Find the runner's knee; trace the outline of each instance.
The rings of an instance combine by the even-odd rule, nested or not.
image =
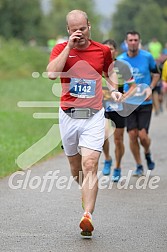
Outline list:
[[[88,173],[88,172],[92,172],[93,173],[97,171],[97,159],[93,158],[94,157],[89,157],[89,158],[84,160],[83,163],[83,171],[84,175]]]

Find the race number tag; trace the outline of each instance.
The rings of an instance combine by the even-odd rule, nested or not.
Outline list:
[[[91,98],[95,96],[96,81],[94,80],[83,79],[75,78],[71,78],[70,85],[70,95],[75,97],[82,98]]]
[[[123,110],[123,106],[122,103],[118,102],[111,101],[107,101],[105,104],[106,108],[105,109],[106,112],[118,111],[122,111]]]
[[[138,85],[137,88],[136,92],[134,96],[143,96],[144,95],[143,90],[143,89],[142,85]]]
[[[112,100],[111,99],[111,95],[109,89],[107,87],[103,87],[102,89],[103,95],[103,105],[104,107],[106,112],[118,111],[122,111],[123,109],[123,104],[120,102],[116,102]]]

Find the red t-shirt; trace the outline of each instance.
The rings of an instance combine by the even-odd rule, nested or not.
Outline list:
[[[103,96],[102,89],[102,72],[108,73],[108,69],[112,62],[112,58],[110,48],[97,42],[91,40],[89,47],[83,50],[79,50],[75,48],[70,50],[70,53],[65,65],[63,71],[60,76],[61,80],[62,88],[61,105],[62,109],[66,109],[72,107],[83,107],[92,108],[100,110],[102,107],[102,100]],[[54,47],[50,56],[50,61],[57,57],[63,50],[67,44],[67,42],[63,42],[65,43],[58,44]]]

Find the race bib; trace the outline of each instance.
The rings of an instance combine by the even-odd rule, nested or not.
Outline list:
[[[142,85],[138,85],[137,88],[136,92],[134,96],[138,97],[139,96],[143,96],[144,92],[143,94],[143,90]]]
[[[122,103],[118,102],[110,101],[106,101],[105,106],[105,111],[107,112],[118,111],[122,111],[123,110],[123,106]]]
[[[70,85],[70,95],[75,97],[82,98],[91,98],[95,96],[96,81],[95,80],[83,79],[75,78],[71,78]]]

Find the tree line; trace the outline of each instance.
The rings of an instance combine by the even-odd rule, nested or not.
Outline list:
[[[163,43],[167,42],[167,7],[166,0],[142,0],[138,1],[130,0],[121,0],[117,6],[117,10],[111,18],[112,26],[112,30],[108,33],[115,38],[118,43],[121,43],[125,36],[126,32],[130,30],[134,30],[138,31],[141,35],[142,39],[142,43],[145,44],[150,41],[151,38],[155,37]]]
[[[32,0],[34,1],[26,0],[0,0],[0,36],[3,36],[5,39],[16,38],[26,42],[34,38],[39,44],[46,44],[46,42],[50,37],[55,38],[60,35],[63,36],[67,36],[65,18],[66,14],[73,9],[81,9],[87,12],[92,25],[92,38],[98,41],[102,41],[104,38],[111,37],[116,40],[118,44],[122,42],[127,31],[130,30],[136,30],[140,32],[142,36],[143,43],[147,43],[151,38],[155,36],[164,44],[167,40],[167,33],[166,29],[167,25],[167,9],[166,0],[141,0],[137,2],[133,0],[122,0],[118,1],[116,12],[106,21],[112,24],[108,26],[109,30],[104,32],[101,28],[101,22],[106,18],[96,13],[94,0],[85,1],[81,0],[50,0],[51,5],[47,13],[42,9],[41,0]]]
[[[2,36],[6,39],[16,38],[27,42],[32,39],[34,39],[39,43],[46,43],[47,39],[51,38],[55,38],[60,35],[63,36],[67,36],[66,25],[65,17],[68,12],[73,9],[81,9],[87,12],[90,17],[95,29],[93,31],[97,31],[99,26],[100,20],[100,16],[95,13],[94,4],[93,0],[86,1],[80,0],[50,0],[50,5],[49,12],[45,12],[42,8],[41,0],[32,0],[34,1],[26,0],[0,0],[0,36]],[[94,32],[93,36],[96,40],[100,40],[100,32]]]

